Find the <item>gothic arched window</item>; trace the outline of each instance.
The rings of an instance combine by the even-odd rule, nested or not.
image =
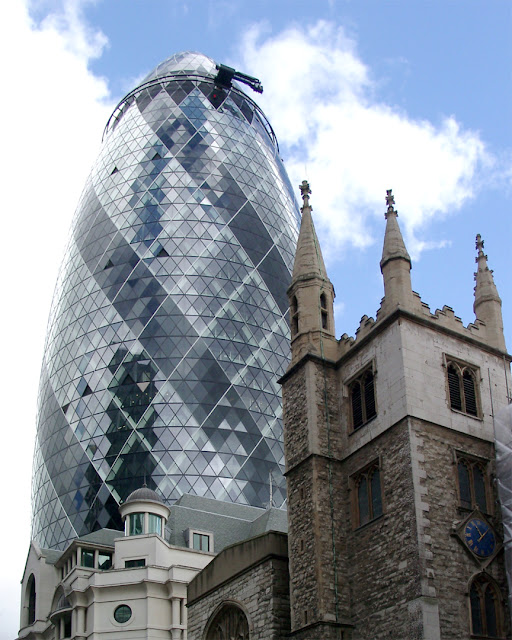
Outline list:
[[[471,584],[469,593],[471,622],[471,631],[472,635],[484,638],[500,638],[502,635],[502,616],[501,599],[499,591],[495,584],[486,576],[481,574],[474,579]]]
[[[459,364],[450,360],[447,364],[448,389],[449,393],[450,405],[452,409],[477,417],[479,413],[477,395],[477,374],[476,370],[468,365]]]
[[[27,586],[28,602],[28,625],[32,625],[35,621],[36,613],[36,592],[35,579],[32,573],[29,578]]]
[[[352,423],[352,428],[356,429],[362,426],[376,415],[376,409],[374,383],[374,374],[372,368],[368,368],[354,380],[349,384],[349,393],[351,405]]]
[[[483,513],[488,513],[488,479],[485,461],[471,458],[469,456],[457,454],[457,465],[460,505],[461,507],[469,509],[479,508]]]
[[[209,626],[208,631],[206,636],[206,640],[249,640],[249,626],[247,618],[245,614],[240,607],[230,603],[225,605],[215,614],[213,619]]]
[[[356,491],[356,505],[355,527],[361,526],[382,515],[383,511],[380,470],[378,462],[374,462],[368,467],[356,475],[354,479],[354,484]]]

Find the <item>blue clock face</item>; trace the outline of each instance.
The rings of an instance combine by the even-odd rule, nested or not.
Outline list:
[[[467,523],[464,529],[464,538],[466,543],[473,553],[480,557],[489,557],[494,551],[496,547],[496,539],[493,531],[489,525],[484,521],[478,518],[471,518]]]

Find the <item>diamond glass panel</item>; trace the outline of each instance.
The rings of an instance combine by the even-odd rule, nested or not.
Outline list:
[[[284,372],[289,354],[287,287],[290,281],[300,215],[269,123],[251,98],[234,85],[219,99],[214,98],[215,63],[199,53],[179,53],[161,64],[118,105],[107,125],[100,154],[87,181],[74,220],[51,311],[39,393],[38,425],[33,474],[33,536],[43,548],[64,548],[70,539],[104,527],[122,528],[117,506],[145,482],[170,504],[185,493],[265,507],[272,491],[275,507],[285,502],[280,391],[277,380]]]

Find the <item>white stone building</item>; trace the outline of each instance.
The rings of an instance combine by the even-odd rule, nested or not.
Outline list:
[[[185,640],[187,636],[187,586],[191,579],[211,561],[217,552],[231,544],[269,530],[286,530],[286,512],[275,509],[266,510],[185,495],[169,509],[155,492],[146,487],[133,492],[120,509],[126,532],[103,529],[74,540],[64,551],[41,549],[33,542],[30,547],[22,583],[21,607],[19,640],[105,639],[114,640],[162,639]]]

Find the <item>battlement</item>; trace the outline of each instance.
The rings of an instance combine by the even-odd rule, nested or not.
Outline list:
[[[415,315],[420,319],[431,322],[434,329],[438,327],[457,334],[464,338],[471,338],[489,346],[494,346],[488,335],[487,325],[484,321],[477,319],[465,326],[461,318],[455,314],[454,309],[445,304],[442,309],[437,309],[432,313],[429,305],[422,301],[419,293],[413,292],[412,304],[402,306],[398,305],[396,309],[402,309],[410,314]],[[383,322],[390,314],[389,308],[383,314],[382,299],[381,306],[377,313],[377,319],[363,315],[354,337],[344,333],[338,341],[338,357],[341,357],[364,340],[369,335],[381,326]]]

